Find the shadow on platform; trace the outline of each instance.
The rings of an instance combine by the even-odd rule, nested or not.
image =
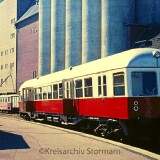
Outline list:
[[[15,149],[26,149],[30,148],[21,135],[17,135],[12,133],[1,131],[0,132],[0,150],[4,150]]]

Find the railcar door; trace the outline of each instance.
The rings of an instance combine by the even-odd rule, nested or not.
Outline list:
[[[12,107],[17,108],[18,108],[18,96],[12,96],[11,99]]]
[[[75,114],[74,99],[74,83],[73,79],[66,79],[68,80],[63,80],[63,111],[64,115],[73,115]]]
[[[34,107],[34,89],[32,88],[24,88],[23,91],[23,111],[29,112],[33,112],[35,110]]]

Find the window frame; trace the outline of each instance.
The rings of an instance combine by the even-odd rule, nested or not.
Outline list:
[[[124,71],[120,71],[120,72],[113,73],[113,94],[115,97],[120,96],[125,96],[126,95],[125,90],[126,85],[125,84],[125,72]],[[117,76],[123,76],[123,84],[122,82],[116,83],[115,82],[115,77],[119,77]],[[115,93],[117,92],[116,89],[118,88],[122,88],[122,93],[118,94],[120,93]]]
[[[84,88],[83,85],[83,79],[76,79],[75,82],[75,98],[83,98],[84,97],[83,88]],[[77,85],[76,85],[78,81],[82,81],[81,82],[80,88],[79,85],[77,88]],[[81,95],[80,96],[76,96],[79,94],[76,92],[80,90],[81,91]]]
[[[58,84],[53,84],[53,95],[52,99],[60,99],[58,98],[59,96],[59,91]],[[56,90],[55,88],[56,86]]]
[[[101,74],[103,75],[98,75],[97,79],[98,77],[97,81],[98,79],[98,88],[97,89],[98,93],[98,97],[106,97],[107,95],[107,75],[105,74]],[[105,81],[104,79],[105,77]]]
[[[93,97],[93,78],[91,77],[88,77],[84,78],[84,97],[88,98],[89,97]],[[86,84],[89,82],[86,83],[87,80],[91,80],[91,85]],[[90,92],[90,93],[89,94],[89,92]]]
[[[157,96],[159,94],[158,81],[158,75],[157,71],[153,70],[146,70],[148,71],[144,70],[134,70],[136,71],[131,71],[131,75],[130,73],[131,79],[131,95],[135,97],[138,96],[142,97],[145,96],[145,97],[148,96],[146,97],[153,96]],[[155,94],[151,94],[149,95],[142,93],[144,94],[140,94],[136,95],[133,93],[133,81],[132,74],[136,74],[134,73],[141,73],[142,75],[142,86],[141,86],[143,90],[144,93],[144,73],[154,73],[155,75],[155,79],[156,87],[155,90],[156,88],[156,93]],[[152,83],[153,81],[153,76],[152,78]]]

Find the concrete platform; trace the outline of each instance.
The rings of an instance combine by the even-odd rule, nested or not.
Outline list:
[[[96,160],[135,160],[135,159],[139,160],[160,159],[160,155],[154,154],[150,152],[127,145],[109,140],[102,138],[74,131],[53,126],[40,124],[16,119],[0,117],[0,160],[61,160],[87,160],[91,159]]]

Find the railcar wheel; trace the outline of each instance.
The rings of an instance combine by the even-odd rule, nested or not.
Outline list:
[[[118,129],[114,129],[110,131],[105,130],[107,131],[104,133],[103,133],[106,138],[111,139],[117,141],[122,141],[126,138],[124,138],[125,136],[122,130],[120,128]]]

